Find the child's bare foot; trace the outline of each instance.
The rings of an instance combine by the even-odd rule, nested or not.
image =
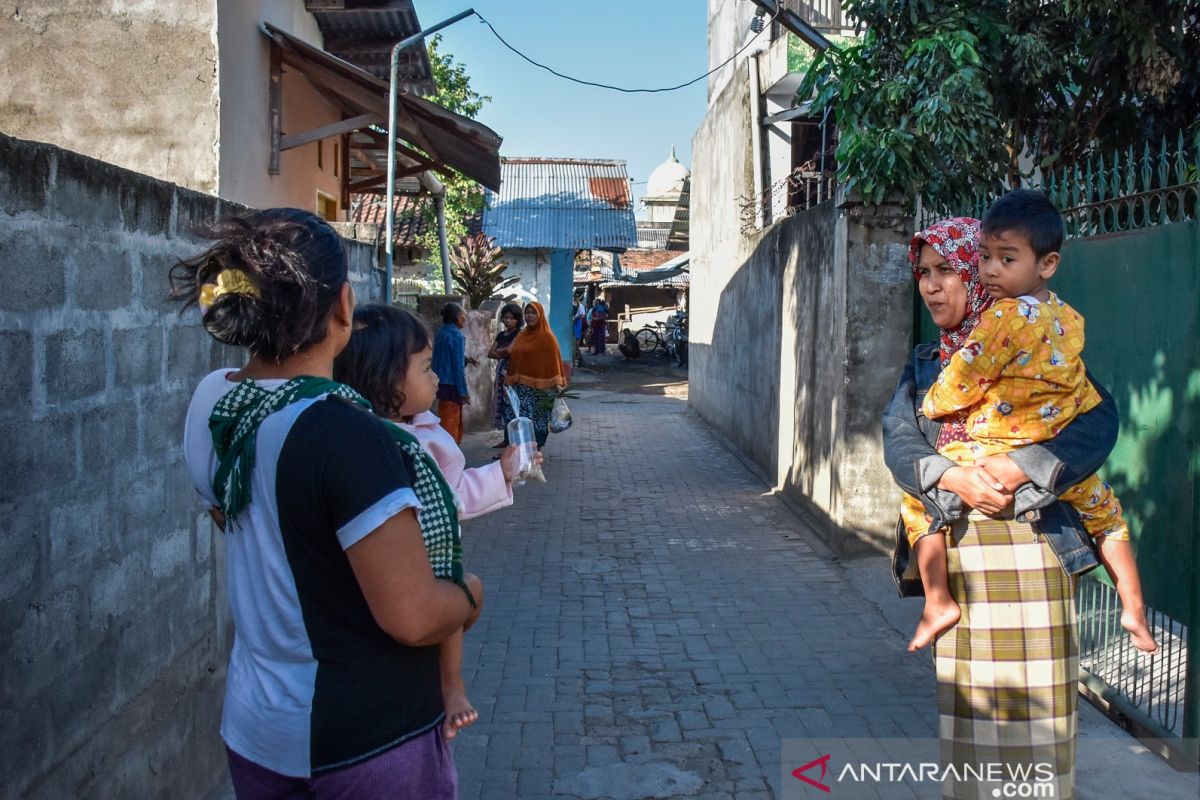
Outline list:
[[[930,645],[939,634],[956,624],[961,616],[961,611],[957,603],[952,599],[948,599],[943,603],[934,603],[927,600],[924,610],[913,637],[910,641],[907,648],[909,652],[914,652]]]
[[[470,703],[463,688],[451,689],[443,689],[445,712],[445,719],[443,725],[443,735],[448,740],[455,738],[459,731],[477,721],[478,713]]]
[[[1159,646],[1155,640],[1147,622],[1144,611],[1140,613],[1130,610],[1123,610],[1121,617],[1121,626],[1129,632],[1133,645],[1138,649],[1147,653],[1153,653],[1157,651]]]

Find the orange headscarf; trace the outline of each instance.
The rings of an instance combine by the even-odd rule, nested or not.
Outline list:
[[[549,389],[566,387],[566,381],[563,374],[561,353],[557,339],[551,331],[542,304],[532,301],[525,308],[532,306],[538,313],[538,320],[521,331],[514,341],[509,359],[506,384],[527,386],[537,389]]]

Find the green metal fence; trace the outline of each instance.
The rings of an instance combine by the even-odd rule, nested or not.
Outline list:
[[[1056,171],[1026,185],[1044,190],[1063,212],[1068,237],[1053,288],[1087,319],[1086,361],[1095,376],[1115,395],[1122,421],[1117,446],[1101,473],[1122,500],[1137,548],[1152,623],[1163,650],[1149,658],[1132,648],[1118,621],[1121,607],[1106,575],[1081,579],[1078,594],[1083,693],[1139,735],[1161,741],[1160,752],[1174,762],[1196,766],[1200,729],[1200,659],[1188,658],[1200,648],[1200,373],[1200,137],[1190,143],[1181,135],[1173,142],[1164,141]],[[929,340],[937,333],[926,313],[917,322],[918,340]],[[992,198],[981,198],[967,213],[980,218]],[[948,215],[927,210],[921,217],[926,222]]]

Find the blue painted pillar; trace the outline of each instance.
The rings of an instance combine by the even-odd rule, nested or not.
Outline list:
[[[550,288],[547,311],[551,328],[558,340],[563,359],[571,364],[573,353],[572,345],[574,308],[573,299],[573,281],[575,254],[573,250],[555,250],[550,252]]]

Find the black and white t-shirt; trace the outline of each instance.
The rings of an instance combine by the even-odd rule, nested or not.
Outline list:
[[[331,396],[297,402],[267,417],[258,431],[249,505],[225,536],[228,590],[236,632],[227,678],[221,733],[229,747],[247,759],[287,776],[305,777],[357,763],[432,729],[443,715],[437,647],[409,647],[396,642],[376,624],[344,552],[402,510],[420,507],[412,486],[412,470],[378,418],[359,406]],[[186,419],[185,453],[191,479],[207,504],[216,505],[211,483],[217,467],[207,420],[217,400],[236,385],[225,378],[233,369],[208,374],[195,391]],[[266,389],[277,388],[283,381],[259,381]]]

